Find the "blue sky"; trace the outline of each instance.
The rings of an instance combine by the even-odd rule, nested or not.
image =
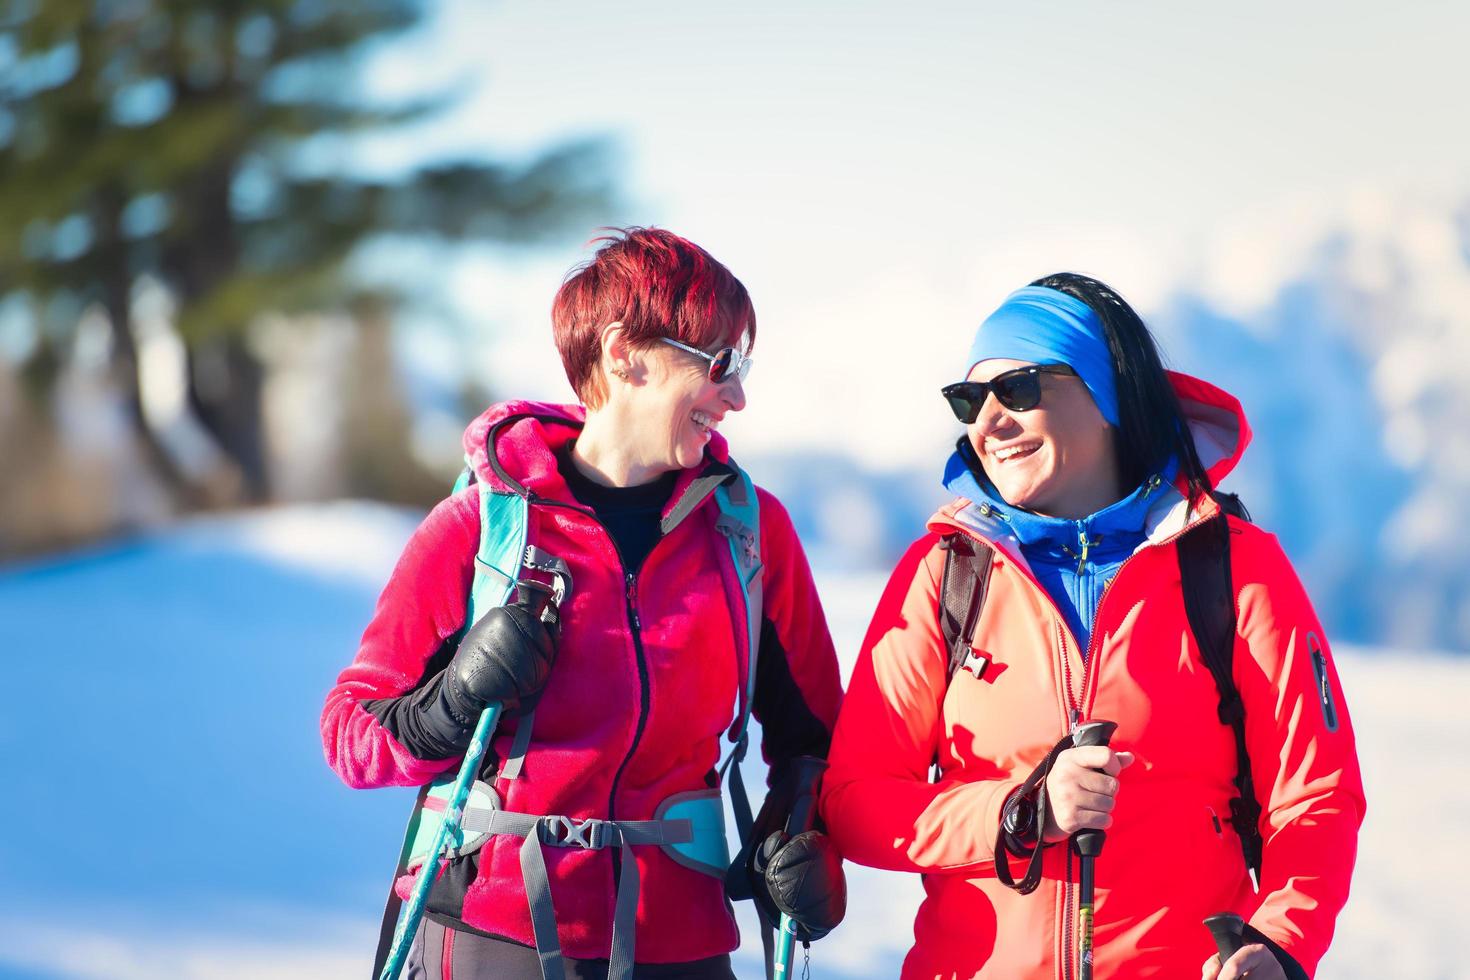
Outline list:
[[[608,223],[660,223],[702,242],[752,288],[762,326],[749,410],[725,426],[738,447],[763,451],[826,442],[878,466],[918,466],[940,454],[952,435],[925,398],[949,377],[974,325],[1011,289],[1045,272],[1076,268],[1108,280],[1147,313],[1185,285],[1240,313],[1270,300],[1291,252],[1340,221],[1402,205],[1442,211],[1468,188],[1470,131],[1459,125],[1470,72],[1459,45],[1470,32],[1470,8],[1451,3],[1381,4],[951,3],[536,4],[448,0],[428,27],[377,56],[364,79],[370,91],[392,97],[433,87],[464,94],[452,113],[413,133],[355,149],[353,163],[392,168],[433,153],[523,153],[562,137],[604,133],[617,139],[627,204],[606,216]],[[501,390],[559,399],[570,397],[549,343],[546,308],[563,272],[584,254],[571,244],[539,254],[465,253],[446,265],[449,301],[470,326],[469,362]],[[428,329],[406,346],[420,369],[452,373],[464,360],[462,342]]]

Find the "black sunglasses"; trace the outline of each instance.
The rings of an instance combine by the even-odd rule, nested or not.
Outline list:
[[[1047,374],[1075,376],[1076,372],[1067,365],[1048,364],[1028,366],[1001,373],[987,382],[962,381],[945,386],[941,391],[959,421],[966,424],[974,422],[989,394],[993,393],[1000,404],[1010,411],[1029,411],[1039,406],[1041,394],[1040,374]]]

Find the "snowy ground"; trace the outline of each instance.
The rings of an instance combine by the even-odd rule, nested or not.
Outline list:
[[[353,792],[341,787],[322,762],[317,723],[322,696],[351,651],[413,518],[375,505],[338,504],[192,522],[172,532],[80,555],[0,569],[0,644],[10,696],[0,717],[0,748],[11,787],[0,820],[0,978],[259,980],[362,978],[367,972],[385,880],[411,796],[407,791]],[[1459,749],[1470,742],[1470,659],[1338,649],[1338,661],[1354,716],[1370,801],[1353,894],[1321,978],[1458,978],[1459,888],[1470,876],[1462,829],[1470,798]],[[813,950],[813,977],[892,978],[908,945],[918,879],[850,867],[852,906],[845,926]],[[883,577],[820,569],[817,577],[847,670]],[[758,949],[748,943],[738,958],[740,976],[758,976]]]

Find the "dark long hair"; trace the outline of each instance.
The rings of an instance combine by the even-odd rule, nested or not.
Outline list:
[[[1095,279],[1075,273],[1058,273],[1036,280],[1029,285],[1059,290],[1087,304],[1100,317],[1114,369],[1119,415],[1116,444],[1120,474],[1127,492],[1161,469],[1171,457],[1177,458],[1192,503],[1213,489],[1185,421],[1179,401],[1169,381],[1152,335],[1132,307],[1111,287]]]

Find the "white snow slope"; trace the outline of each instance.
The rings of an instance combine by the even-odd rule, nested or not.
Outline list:
[[[0,740],[9,786],[0,831],[0,978],[255,980],[362,978],[368,971],[386,879],[412,795],[405,791],[353,792],[342,787],[322,762],[317,723],[323,693],[346,662],[414,517],[376,505],[344,503],[201,520],[120,546],[0,570],[0,644],[10,696],[0,714]],[[1470,742],[1470,661],[1440,656],[1338,648],[1336,654],[1356,726],[1370,802],[1352,895],[1320,978],[1463,977],[1457,897],[1470,872],[1462,830],[1470,799],[1461,749]],[[811,950],[815,978],[896,977],[920,893],[917,878],[849,866],[852,901],[845,925]],[[845,671],[849,671],[883,578],[829,568],[816,571]],[[736,958],[740,976],[759,977],[759,946],[744,909],[745,945]]]

